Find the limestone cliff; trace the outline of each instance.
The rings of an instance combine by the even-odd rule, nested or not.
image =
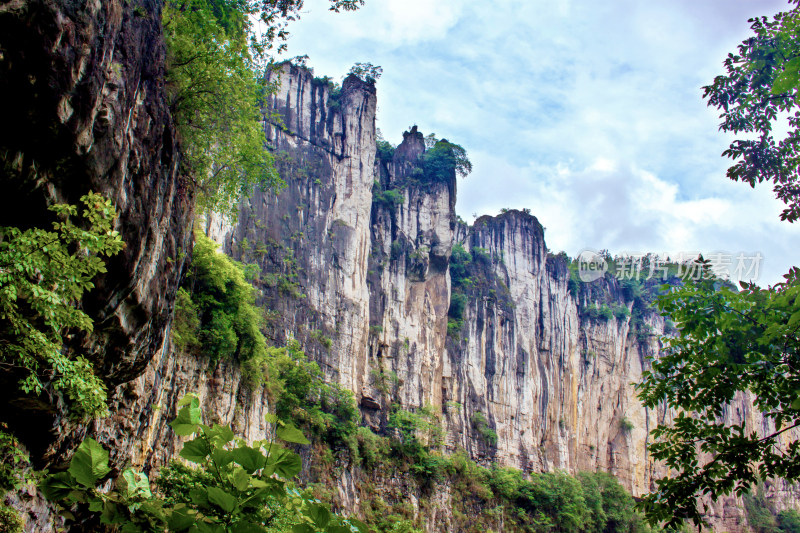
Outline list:
[[[408,409],[430,404],[443,412],[448,446],[464,448],[474,456],[531,470],[554,469],[578,470],[599,468],[613,471],[635,494],[648,490],[652,473],[645,451],[647,433],[658,415],[641,408],[631,384],[639,380],[646,357],[656,353],[663,320],[651,312],[644,319],[655,329],[649,337],[631,331],[630,318],[590,319],[582,310],[588,304],[569,293],[567,268],[562,259],[547,254],[542,227],[533,216],[516,211],[478,219],[471,228],[455,221],[455,175],[448,183],[416,180],[412,169],[425,148],[422,134],[412,129],[389,161],[375,161],[374,120],[374,89],[351,77],[345,81],[338,109],[326,106],[329,89],[306,70],[285,66],[281,71],[280,90],[269,104],[283,116],[283,128],[267,123],[288,187],[278,194],[256,192],[243,206],[236,226],[218,234],[229,254],[262,267],[263,304],[275,314],[269,331],[278,342],[292,336],[301,340],[330,376],[358,394],[364,416],[373,426],[381,426],[393,401]],[[447,336],[451,288],[448,267],[452,246],[457,243],[487,259],[474,275],[482,281],[470,291],[461,332]],[[584,299],[630,307],[613,278],[597,281]],[[473,421],[480,412],[498,436],[497,446],[487,444]],[[396,376],[389,391],[380,383],[382,374]],[[401,201],[385,202],[386,190],[401,195]]]
[[[78,199],[92,189],[113,199],[119,215],[117,226],[127,245],[123,252],[108,262],[108,273],[95,280],[96,288],[83,300],[83,307],[94,320],[95,329],[90,338],[75,339],[72,347],[92,357],[98,372],[111,387],[135,378],[162,347],[168,331],[174,297],[191,244],[192,202],[184,177],[180,176],[176,135],[164,93],[164,43],[161,37],[160,4],[157,0],[66,2],[51,0],[16,0],[0,3],[0,95],[3,123],[0,133],[0,225],[47,227],[52,219],[46,207],[56,202],[78,203]],[[9,386],[3,380],[3,404],[15,406],[3,416],[24,436],[37,434],[22,440],[44,447],[68,434],[66,430],[47,432],[62,421],[47,403],[16,395],[16,382]],[[16,379],[3,373],[2,380]]]
[[[574,291],[564,259],[547,253],[543,228],[532,215],[515,210],[466,225],[455,217],[456,176],[432,181],[418,173],[426,139],[413,127],[393,154],[376,157],[376,88],[351,75],[339,91],[303,68],[285,65],[273,76],[279,90],[267,102],[264,127],[286,188],[277,193],[256,190],[242,205],[235,225],[210,216],[205,228],[231,256],[259,266],[260,303],[268,310],[268,335],[275,344],[296,337],[328,376],[354,392],[367,425],[384,430],[393,404],[409,410],[429,405],[441,414],[448,450],[464,449],[480,463],[498,462],[528,470],[610,470],[636,495],[649,490],[656,469],[646,454],[648,431],[669,414],[645,410],[637,401],[634,388],[666,327],[661,316],[640,308],[636,327],[630,314],[636,303],[610,276]],[[90,189],[112,197],[120,211],[119,228],[128,246],[83,305],[98,325],[92,338],[75,339],[75,347],[91,354],[105,380],[113,387],[111,416],[88,429],[114,452],[114,463],[156,468],[174,455],[179,441],[166,424],[186,391],[200,394],[207,419],[229,424],[248,441],[265,437],[264,413],[269,409],[266,391],[246,389],[233,362],[210,368],[207,360],[175,352],[169,341],[170,313],[191,239],[192,201],[180,173],[176,135],[164,97],[164,56],[158,0],[63,2],[52,0],[16,0],[0,3],[0,94],[5,120],[0,132],[3,193],[0,197],[0,225],[28,226],[46,219],[46,206],[56,201],[74,202]],[[453,531],[449,487],[438,487],[432,508],[421,509],[412,484],[390,472],[376,482],[404,497],[427,518],[429,531]],[[338,481],[339,500],[354,512],[362,502],[364,474],[349,467]],[[3,401],[18,408],[6,416],[23,435],[39,406],[7,393],[15,387],[3,387]],[[721,502],[714,518],[730,531],[743,529],[735,502]],[[471,253],[465,281],[453,282],[454,250]],[[45,429],[79,438],[86,428],[69,435],[57,413],[47,410]],[[606,320],[586,311],[596,302],[628,310]],[[54,461],[66,458],[55,451],[61,440],[55,432],[28,440],[48,444]],[[458,321],[448,316],[454,292],[465,297]],[[756,416],[744,401],[732,407],[731,418]],[[782,486],[772,488],[778,500],[790,499],[792,492]],[[45,530],[41,523],[30,521],[31,530]]]

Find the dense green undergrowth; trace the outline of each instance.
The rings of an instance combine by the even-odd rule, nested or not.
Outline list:
[[[759,485],[755,490],[743,496],[744,507],[747,520],[754,533],[800,533],[800,514],[796,509],[775,510],[765,497],[763,487]]]

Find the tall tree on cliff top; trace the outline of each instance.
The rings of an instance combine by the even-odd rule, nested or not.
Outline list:
[[[794,266],[783,282],[766,290],[744,282],[740,293],[726,288],[706,269],[700,281],[675,289],[658,299],[659,308],[676,323],[680,335],[665,340],[666,346],[639,388],[644,405],[652,408],[665,403],[677,413],[673,422],[652,431],[656,441],[649,447],[654,459],[663,461],[674,473],[656,481],[657,490],[643,498],[642,506],[649,520],[675,526],[685,520],[701,523],[703,511],[698,504],[698,495],[714,498],[733,493],[741,495],[768,478],[800,479],[800,443],[792,430],[800,426],[800,269]],[[730,54],[724,63],[728,73],[704,88],[709,104],[722,110],[720,130],[751,136],[733,142],[723,155],[736,160],[727,173],[731,179],[751,184],[772,182],[776,196],[787,205],[780,218],[793,223],[800,217],[800,112],[795,112],[800,84],[800,9],[796,7],[769,20],[765,17],[750,20],[754,34],[740,45],[737,54]],[[750,393],[766,424],[753,427],[745,421],[726,426],[721,421],[736,397],[743,392]],[[775,141],[772,130],[781,119],[780,115],[788,115],[789,134],[783,140]]]
[[[181,138],[181,149],[186,172],[196,183],[198,208],[202,211],[214,210],[235,216],[237,200],[255,186],[266,188],[279,187],[282,183],[274,168],[272,157],[266,150],[266,138],[261,124],[262,118],[261,104],[271,88],[264,81],[265,68],[269,68],[271,53],[283,51],[288,36],[287,25],[298,18],[303,0],[168,0],[164,7],[162,19],[167,48],[167,76],[171,107]],[[330,9],[335,12],[356,10],[364,0],[330,0]]]

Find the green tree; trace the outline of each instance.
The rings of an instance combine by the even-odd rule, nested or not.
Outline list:
[[[64,396],[73,417],[87,419],[103,415],[106,411],[106,392],[104,384],[95,373],[89,360],[64,348],[64,335],[70,330],[91,333],[93,326],[91,318],[77,307],[84,293],[94,287],[92,280],[97,274],[106,272],[104,258],[118,253],[124,245],[118,232],[113,229],[115,209],[111,201],[94,192],[80,198],[85,207],[79,212],[75,205],[57,204],[50,208],[59,218],[53,225],[53,231],[36,228],[23,231],[14,227],[0,227],[0,367],[11,375],[19,376],[21,390],[38,396],[46,391]]]
[[[247,279],[245,266],[217,251],[218,245],[200,232],[196,232],[191,267],[177,296],[173,336],[177,347],[190,352],[200,352],[210,357],[212,364],[224,359],[237,359],[242,366],[245,379],[251,386],[260,384],[263,378],[263,368],[267,354],[267,343],[261,331],[264,321],[263,312],[255,303],[255,290]]]
[[[688,519],[701,524],[703,509],[697,507],[699,495],[715,499],[726,494],[748,495],[761,479],[782,478],[789,480],[800,478],[800,444],[791,431],[800,424],[800,298],[800,271],[795,266],[776,287],[762,289],[753,284],[742,284],[742,292],[733,291],[704,268],[702,280],[675,288],[658,298],[658,307],[677,325],[678,337],[665,339],[665,348],[639,386],[643,404],[652,408],[664,405],[676,411],[675,420],[652,431],[656,441],[649,447],[654,459],[663,461],[674,474],[656,481],[657,490],[643,498],[641,504],[649,520],[675,526]],[[738,54],[730,54],[724,63],[728,73],[704,88],[709,104],[722,110],[720,130],[756,135],[755,139],[738,139],[722,154],[739,161],[727,171],[730,178],[751,184],[772,181],[777,197],[787,205],[780,218],[793,223],[800,215],[800,198],[798,186],[800,115],[788,113],[796,106],[800,60],[800,35],[798,31],[798,7],[769,20],[765,17],[751,20],[754,35],[739,45]],[[757,427],[740,424],[726,425],[722,422],[733,401],[748,392],[765,421]],[[777,143],[771,134],[781,112],[787,114],[790,130],[786,138]]]
[[[740,45],[736,54],[729,54],[725,62],[727,74],[716,78],[713,84],[703,88],[709,105],[722,110],[720,130],[737,134],[747,134],[747,138],[734,140],[723,154],[737,162],[726,173],[733,180],[745,182],[752,186],[765,181],[773,183],[775,193],[787,206],[780,218],[792,222],[800,218],[800,182],[797,175],[800,162],[800,115],[790,112],[798,107],[798,78],[800,70],[800,8],[796,7],[790,11],[777,14],[771,22],[767,17],[751,19],[753,35]],[[785,116],[789,127],[788,135],[777,142],[772,133],[781,116]]]
[[[368,83],[375,83],[380,77],[383,71],[382,67],[374,65],[370,63],[356,63],[348,72],[349,75],[353,75]]]
[[[443,139],[441,140],[435,140],[432,147],[426,150],[420,158],[422,173],[428,181],[447,183],[456,175],[462,177],[466,177],[472,170],[472,165],[467,156],[466,150],[461,146]],[[426,146],[428,141],[426,138]]]
[[[226,2],[222,0],[169,0],[164,6],[162,19],[167,47],[167,77],[171,108],[181,139],[181,149],[186,173],[194,179],[197,192],[197,205],[201,211],[214,209],[231,215],[235,213],[237,200],[255,185],[266,187],[281,185],[281,181],[274,168],[272,157],[267,150],[259,102],[267,88],[260,84],[248,37],[252,30],[250,20],[254,9],[245,2]]]
[[[657,299],[659,308],[675,322],[679,336],[664,338],[666,345],[639,387],[641,399],[647,407],[655,408],[664,403],[677,411],[672,424],[658,426],[653,432],[656,441],[649,446],[652,456],[680,474],[656,480],[658,490],[643,499],[647,518],[675,525],[684,518],[700,523],[702,510],[698,509],[697,496],[706,495],[713,499],[733,492],[742,496],[761,479],[777,477],[796,480],[800,475],[800,444],[789,432],[800,424],[800,270],[794,267],[784,282],[767,290],[752,284],[743,284],[743,291],[735,292],[710,274],[707,264],[700,281],[677,288]],[[733,402],[741,392],[749,392],[764,419],[766,433],[744,423],[727,425],[722,421]]]

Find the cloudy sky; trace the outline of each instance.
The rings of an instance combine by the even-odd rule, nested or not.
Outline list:
[[[762,254],[758,282],[775,283],[792,264],[800,264],[800,225],[779,222],[782,204],[774,199],[769,185],[754,189],[726,178],[727,161],[719,157],[731,139],[718,132],[718,111],[705,107],[701,87],[723,72],[722,61],[749,33],[748,18],[788,9],[786,0],[525,0],[370,0],[356,13],[331,14],[326,9],[327,0],[306,0],[304,18],[292,27],[288,56],[307,54],[317,76],[328,75],[340,80],[355,62],[370,62],[385,69],[378,83],[378,125],[387,139],[398,144],[403,131],[415,124],[426,134],[432,133],[466,147],[475,169],[471,175],[459,182],[457,212],[470,223],[476,215],[497,214],[501,208],[529,208],[545,227],[548,248],[575,256],[584,249],[609,249],[612,253],[689,252],[730,255],[735,268],[738,254]]]

